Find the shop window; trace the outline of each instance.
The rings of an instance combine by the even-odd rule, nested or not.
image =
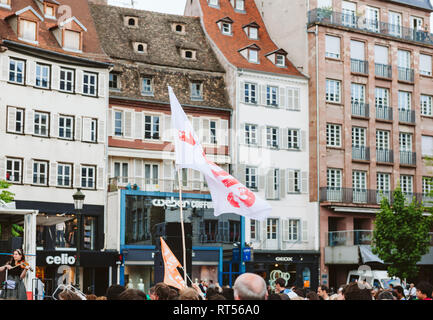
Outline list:
[[[96,242],[97,218],[95,217],[84,217],[84,221],[83,228],[84,231],[83,236],[83,245],[84,249],[91,250],[95,250],[96,248]]]
[[[127,197],[125,223],[126,227],[125,234],[125,244],[150,244],[151,237],[150,230],[150,215],[151,211],[150,208],[152,207],[151,200],[140,197],[131,196]]]

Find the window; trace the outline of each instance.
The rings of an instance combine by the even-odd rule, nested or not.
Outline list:
[[[334,147],[341,147],[341,125],[333,124],[327,124],[326,134],[327,142],[327,146]]]
[[[145,95],[153,95],[153,91],[152,78],[149,78],[147,77],[142,79],[142,94]]]
[[[6,158],[6,181],[12,183],[21,183],[22,181],[22,160],[20,159],[12,159],[8,158],[7,160]]]
[[[325,56],[328,57],[338,59],[340,58],[340,37],[326,35],[325,41],[326,47]]]
[[[339,169],[327,169],[327,188],[330,189],[340,189],[342,184],[342,171]]]
[[[276,57],[276,65],[280,67],[284,67],[285,65],[285,56],[283,55],[277,54]]]
[[[231,23],[223,22],[221,26],[222,33],[227,35],[231,35],[232,34]]]
[[[351,103],[354,104],[364,104],[365,102],[365,85],[358,84],[354,83],[352,83],[351,86]]]
[[[0,0],[0,7],[6,8],[10,9],[10,0]]]
[[[377,108],[389,107],[389,89],[383,88],[376,88],[375,91],[375,104]]]
[[[81,166],[81,186],[82,188],[91,189],[95,189],[95,167],[93,166]]]
[[[20,84],[24,84],[24,82],[25,62],[23,60],[19,60],[11,58],[10,57],[9,68],[9,81],[12,82]]]
[[[259,225],[258,221],[253,219],[250,219],[250,236],[251,240],[257,240],[259,239],[258,234],[259,236],[259,229],[258,225]]]
[[[389,29],[390,27],[389,33],[394,36],[401,37],[402,33],[402,27],[401,29],[402,21],[402,14],[390,11],[388,12],[389,22]]]
[[[299,111],[300,109],[300,89],[298,88],[288,88],[287,91],[287,97],[288,105],[288,109],[291,110]]]
[[[272,86],[267,86],[266,91],[266,102],[268,106],[278,106],[278,87]]]
[[[147,51],[147,44],[145,43],[136,43],[135,41],[134,46],[134,48],[137,53],[146,53]]]
[[[67,139],[72,140],[73,138],[73,132],[74,118],[70,116],[59,116],[59,138]]]
[[[12,107],[8,107],[8,126],[7,130],[8,132],[17,133],[24,133],[24,110],[22,109]]]
[[[270,218],[268,218],[267,221],[267,239],[270,240],[276,240],[277,238],[278,223],[278,219]]]
[[[366,10],[366,19],[367,29],[373,32],[378,32],[380,31],[379,24],[380,17],[378,8],[368,7],[367,5]]]
[[[425,95],[421,95],[420,97],[421,103],[421,114],[427,116],[433,116],[432,100],[432,96]]]
[[[380,191],[385,193],[390,191],[390,187],[391,175],[387,173],[377,173],[377,191],[381,192]]]
[[[332,0],[318,0],[317,3],[317,7],[320,8],[332,8]]]
[[[73,165],[69,164],[58,163],[57,170],[57,186],[62,187],[71,187],[72,185],[72,166]]]
[[[356,3],[346,1],[342,1],[342,19],[343,25],[351,27],[355,27],[356,25]]]
[[[361,61],[365,61],[365,43],[360,41],[351,40],[351,49],[350,55],[351,53],[351,59]]]
[[[341,81],[328,79],[326,81],[326,101],[329,102],[340,103],[341,99]]]
[[[64,33],[64,44],[63,48],[67,50],[76,51],[80,51],[81,49],[81,33],[79,32],[74,31],[70,30],[65,30]]]
[[[279,199],[279,185],[280,173],[279,169],[273,169],[273,186],[272,190],[274,197],[273,195],[272,199]]]
[[[119,182],[123,183],[124,184],[128,183],[128,163],[114,162],[114,177],[120,178]]]
[[[48,89],[50,84],[50,66],[37,63],[36,66],[36,83],[35,83],[37,87]]]
[[[257,125],[246,124],[245,127],[245,144],[250,145],[257,145]]]
[[[254,40],[258,40],[258,28],[254,27],[249,27],[248,30],[249,28],[249,33],[248,35],[250,39]]]
[[[83,77],[83,94],[94,96],[98,95],[97,94],[97,74],[92,73],[84,72]]]
[[[90,122],[90,142],[96,142],[97,140],[97,120],[95,119],[91,119]]]
[[[185,50],[184,53],[184,58],[192,60],[193,59],[195,59],[195,51],[187,50]]]
[[[257,189],[257,168],[251,167],[246,167],[245,172],[246,176],[245,178],[246,184],[245,184],[247,188],[253,189]]]
[[[119,90],[120,88],[120,78],[119,74],[114,73],[110,73],[109,76],[109,88],[112,90]]]
[[[45,8],[45,13],[44,13],[46,17],[55,18],[55,10],[53,6],[46,5]]]
[[[122,111],[114,111],[114,135],[117,136],[122,136],[123,134],[123,115]]]
[[[60,89],[61,91],[70,92],[74,92],[74,83],[75,79],[74,74],[74,70],[67,69],[61,68],[60,71]]]
[[[209,1],[209,5],[216,6],[220,5],[219,4],[218,1],[220,0],[209,0],[208,3]]]
[[[426,136],[422,135],[422,156],[433,156],[433,136]]]
[[[377,64],[388,65],[388,55],[389,57],[388,51],[388,47],[383,46],[375,45],[375,63]]]
[[[258,63],[258,51],[253,49],[250,49],[248,50],[249,54],[249,62],[256,63]]]
[[[19,32],[19,37],[20,39],[25,41],[36,42],[37,40],[37,23],[35,22],[22,19],[20,19]]]
[[[200,82],[194,82],[192,83],[191,84],[191,99],[194,100],[201,100],[203,99],[202,92],[202,83]]]
[[[400,151],[408,152],[412,152],[412,134],[408,133],[400,133],[399,135],[399,139]]]
[[[432,56],[428,55],[420,54],[420,74],[428,76],[431,76],[432,74]]]
[[[390,131],[378,130],[376,132],[376,149],[381,150],[389,150],[390,146]]]
[[[128,26],[132,27],[136,26],[137,22],[137,18],[131,17],[127,17],[127,22]]]
[[[356,127],[352,127],[352,147],[365,147],[366,145],[366,128]]]
[[[44,161],[33,161],[33,184],[40,185],[47,185],[48,183],[47,177],[48,173],[48,162]]]
[[[158,184],[158,176],[159,166],[156,164],[145,164],[145,183],[154,185]],[[187,169],[184,168],[182,171],[186,171],[187,173]],[[176,179],[177,177],[177,170],[176,172]],[[177,178],[176,181],[178,180]]]
[[[288,129],[288,149],[292,149],[299,150],[300,148],[300,130],[296,129]]]
[[[433,178],[431,177],[423,177],[422,180],[422,192],[424,196],[432,194],[433,190]]]
[[[356,190],[366,190],[366,179],[367,173],[364,171],[353,171],[352,174],[352,188]]]
[[[183,26],[181,25],[176,25],[175,28],[176,32],[183,32]]]
[[[411,60],[410,51],[398,50],[398,67],[402,68],[406,68],[406,69],[410,68],[411,64],[410,58]]]
[[[216,136],[216,132],[217,122],[213,120],[210,120],[210,143],[213,144],[217,144]]]
[[[398,99],[399,109],[404,110],[411,110],[411,94],[410,92],[400,91],[398,93]]]
[[[300,240],[300,220],[290,219],[288,221],[288,231],[287,236],[288,234],[287,241],[296,241]]]
[[[257,89],[256,91],[257,86],[256,84],[250,83],[245,83],[244,86],[245,91],[244,94],[245,95],[244,99],[245,103],[251,103],[256,104],[257,102]]]
[[[49,114],[40,112],[35,112],[34,115],[34,135],[43,136],[48,136],[49,120]]]
[[[405,175],[400,175],[400,185],[401,189],[404,194],[412,194],[413,192],[413,176]]]
[[[240,11],[244,11],[245,7],[244,6],[244,0],[235,0],[235,9]]]
[[[278,140],[279,142],[278,135],[279,129],[276,127],[266,127],[267,139],[267,146],[273,148],[278,148]]]
[[[418,31],[419,30],[423,30],[424,23],[423,22],[423,18],[415,17],[412,16],[410,17],[411,21],[411,28]]]
[[[288,190],[287,188],[288,193],[300,193],[301,191],[301,172],[300,170],[288,169]]]
[[[160,117],[158,116],[154,116],[146,115],[145,118],[145,130],[144,135],[145,139],[149,139],[158,140],[160,139]]]

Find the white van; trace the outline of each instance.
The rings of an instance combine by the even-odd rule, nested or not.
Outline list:
[[[400,279],[396,277],[392,278],[388,275],[387,271],[379,270],[353,270],[349,272],[347,279],[347,285],[351,282],[357,282],[358,280],[362,280],[368,282],[372,287],[376,288],[389,289],[391,283],[394,287],[402,284]]]

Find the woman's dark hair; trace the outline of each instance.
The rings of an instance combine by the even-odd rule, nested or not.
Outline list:
[[[273,293],[268,296],[268,300],[282,300],[281,296],[280,295],[280,294]]]
[[[135,289],[126,289],[126,290],[122,292],[119,296],[119,300],[147,300],[146,295],[143,291]]]
[[[316,292],[312,291],[311,291],[307,293],[306,298],[309,300],[320,300],[319,297]]]
[[[214,288],[208,288],[206,292],[206,299],[208,299],[212,296],[218,294],[218,291]]]
[[[155,294],[158,298],[158,300],[168,300],[170,295],[170,287],[164,283],[158,283],[155,285],[155,289],[154,296]]]
[[[172,288],[171,289],[170,287],[169,292],[168,300],[175,300],[177,299],[179,295],[178,291]]]
[[[227,300],[234,300],[234,290],[232,288],[228,288],[227,287],[223,288],[222,296],[223,295],[226,299]]]
[[[207,300],[226,300],[226,299],[223,295],[216,293],[218,294],[215,294],[209,297]]]
[[[127,289],[123,286],[117,284],[113,284],[107,289],[106,294],[107,300],[119,300],[119,295]]]
[[[21,255],[21,260],[18,262],[25,261],[25,257],[24,253],[22,249],[16,249],[12,252],[16,252],[14,251],[19,252],[17,253]],[[13,255],[9,262],[9,264],[14,265],[15,265],[15,261],[13,257]]]

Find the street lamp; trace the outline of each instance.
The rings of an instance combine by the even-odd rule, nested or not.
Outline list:
[[[81,236],[81,210],[83,209],[83,205],[85,197],[85,196],[80,190],[82,189],[78,188],[76,193],[73,194],[74,205],[75,211],[76,209],[77,221],[77,234],[76,241],[77,251],[76,266],[75,277],[76,281],[75,281],[77,289],[79,289],[80,288],[79,283],[79,276],[80,258]]]

